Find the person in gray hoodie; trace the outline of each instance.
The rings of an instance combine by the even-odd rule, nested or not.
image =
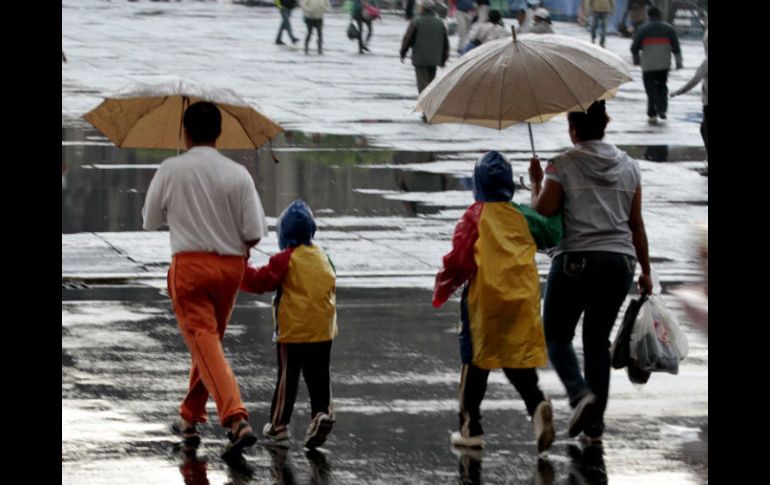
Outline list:
[[[650,294],[652,290],[647,240],[642,214],[641,172],[638,163],[613,145],[602,141],[609,118],[606,113],[604,101],[596,101],[584,112],[568,113],[569,133],[574,146],[548,162],[544,173],[537,157],[532,158],[529,171],[532,188],[532,207],[543,216],[552,216],[562,211],[564,224],[564,237],[555,250],[545,290],[543,320],[549,359],[566,389],[573,412],[568,431],[570,437],[582,434],[591,442],[600,442],[604,431],[604,412],[608,401],[610,374],[610,334],[618,313],[632,284],[637,259],[642,269],[638,282],[641,293]],[[582,334],[585,376],[581,372],[572,342],[581,313],[583,317]]]
[[[634,65],[641,65],[645,90],[648,98],[648,122],[652,124],[658,124],[658,116],[662,121],[667,119],[667,110],[668,96],[667,79],[673,53],[676,60],[676,69],[681,69],[683,65],[679,42],[675,29],[669,24],[661,20],[661,11],[656,7],[650,7],[648,14],[650,20],[635,32],[630,50],[633,57]]]

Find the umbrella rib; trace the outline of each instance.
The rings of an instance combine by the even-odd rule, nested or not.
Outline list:
[[[506,71],[505,67],[502,71],[498,96],[498,131],[502,131],[502,108],[503,102],[502,104],[503,89]]]
[[[256,149],[257,149],[262,145],[257,143],[251,136],[246,128],[238,117],[224,107],[226,105],[222,104],[223,105],[219,105],[219,108],[226,112],[234,118],[238,123],[241,127],[248,138],[254,144]],[[264,135],[267,140],[270,140],[269,136]]]

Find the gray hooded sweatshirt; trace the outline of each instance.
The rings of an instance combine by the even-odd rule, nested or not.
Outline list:
[[[603,251],[625,254],[636,258],[629,222],[632,202],[637,187],[642,179],[638,162],[614,146],[597,139],[580,143],[550,161],[545,170],[546,179],[554,180],[562,186],[565,194],[563,214],[564,222],[564,238],[556,249],[554,256],[565,252],[588,251]]]

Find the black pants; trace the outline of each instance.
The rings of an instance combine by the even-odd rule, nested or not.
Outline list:
[[[463,364],[460,388],[460,429],[468,428],[468,436],[477,436],[483,433],[481,422],[480,406],[486,392],[489,370],[479,368],[472,364]],[[538,385],[538,377],[535,368],[518,369],[504,368],[503,371],[508,379],[519,393],[524,401],[529,415],[533,415],[539,403],[546,399]]]
[[[363,52],[370,39],[372,35],[372,25],[371,20],[367,20],[361,14],[353,16],[353,20],[355,20],[357,25],[359,34],[358,37],[359,51]],[[366,40],[364,43],[363,36],[363,27],[364,23],[367,27],[368,31],[366,38]]]
[[[277,343],[278,379],[271,406],[271,422],[277,428],[284,427],[290,423],[297,392],[300,372],[302,372],[310,396],[311,406],[311,416],[315,417],[319,413],[329,413],[330,407],[331,393],[329,371],[332,341],[312,343]]]
[[[648,105],[647,116],[654,117],[661,113],[665,115],[667,111],[668,96],[667,79],[669,70],[662,70],[660,71],[651,71],[643,72],[643,81],[648,100]]]
[[[314,28],[317,32],[317,40],[318,52],[320,53],[322,50],[323,39],[322,35],[323,23],[323,19],[318,19],[304,18],[307,28],[307,33],[305,41],[305,51],[307,51],[312,34]]]
[[[592,437],[602,436],[604,428],[603,418],[609,396],[611,353],[610,335],[620,309],[632,285],[636,262],[635,258],[624,254],[601,251],[563,253],[553,258],[545,290],[543,317],[546,341],[550,361],[567,391],[572,408],[590,391],[596,395],[597,420],[586,427],[585,434]],[[583,316],[582,331],[584,370],[583,374],[572,342],[581,316]]]

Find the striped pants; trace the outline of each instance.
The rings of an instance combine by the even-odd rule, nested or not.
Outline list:
[[[311,418],[320,413],[332,414],[330,376],[329,372],[332,341],[330,341],[310,343],[277,343],[277,383],[271,406],[271,422],[276,430],[284,429],[290,422],[298,388],[300,371],[303,376],[309,392],[311,404]]]

